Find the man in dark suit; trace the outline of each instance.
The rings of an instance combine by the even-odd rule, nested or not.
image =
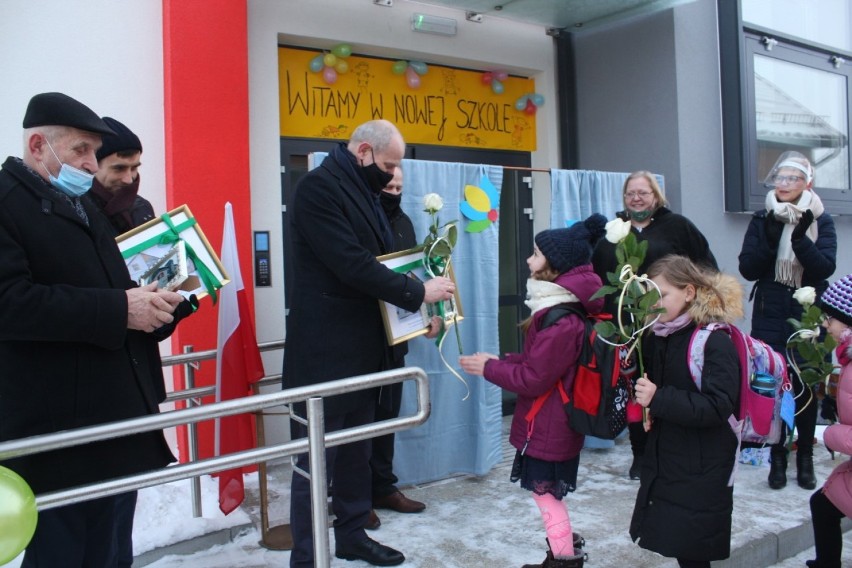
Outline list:
[[[163,383],[157,340],[151,333],[174,321],[172,313],[183,298],[176,293],[134,286],[107,221],[84,196],[98,167],[95,154],[109,128],[91,109],[63,93],[44,93],[32,97],[24,117],[24,159],[9,157],[0,170],[0,309],[0,440],[15,439],[144,416],[158,412],[158,386]],[[159,468],[174,460],[160,430],[7,460],[1,464],[20,474],[37,494]],[[41,511],[34,536],[25,553],[22,567],[54,567],[115,566],[116,558],[114,531],[116,496]]]
[[[455,288],[451,280],[441,277],[428,280],[425,284],[388,269],[375,258],[394,250],[394,239],[379,201],[379,193],[391,180],[405,153],[405,142],[396,127],[385,119],[366,122],[355,130],[349,142],[333,149],[321,165],[299,180],[290,214],[290,234],[294,273],[292,300],[287,322],[287,345],[284,357],[283,382],[285,389],[385,370],[392,367],[392,349],[387,345],[378,299],[414,312],[423,304],[450,299]],[[368,538],[364,529],[371,507],[370,440],[327,449],[326,461],[331,486],[336,556],[348,560],[360,559],[374,565],[391,566],[404,562],[403,554]],[[309,481],[295,473],[291,485],[291,526],[294,543],[290,561],[291,568],[306,568],[314,565]],[[325,425],[328,432],[373,422],[378,392],[370,388],[325,399]],[[306,436],[304,425],[291,421],[293,438]],[[299,466],[308,470],[307,455],[299,456]],[[295,411],[304,417],[304,404]]]

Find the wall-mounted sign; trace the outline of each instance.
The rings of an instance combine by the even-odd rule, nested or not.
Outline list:
[[[413,88],[407,83],[406,75],[394,73],[395,60],[354,56],[347,57],[348,69],[347,73],[338,73],[335,81],[329,85],[323,73],[311,71],[311,63],[322,51],[279,47],[280,131],[282,136],[347,140],[355,127],[368,120],[382,118],[395,123],[407,142],[472,148],[529,151],[536,150],[535,116],[518,110],[515,105],[518,98],[536,91],[533,79],[509,77],[503,82],[503,92],[498,95],[482,80],[482,72],[470,71],[430,64],[426,73],[419,76],[419,87]]]

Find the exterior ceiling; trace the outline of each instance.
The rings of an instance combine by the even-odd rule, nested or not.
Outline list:
[[[441,6],[483,15],[483,25],[489,17],[497,17],[542,26],[546,28],[571,30],[615,21],[631,17],[663,10],[679,4],[691,2],[696,0],[421,0],[420,4]]]

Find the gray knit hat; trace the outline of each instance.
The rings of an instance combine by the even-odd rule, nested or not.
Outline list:
[[[590,262],[593,248],[596,243],[605,233],[606,218],[599,214],[594,214],[587,219],[576,223],[569,228],[551,229],[545,230],[535,235],[535,243],[547,260],[550,266],[560,274]]]
[[[831,284],[821,296],[821,307],[826,314],[839,320],[848,326],[852,327],[852,274],[845,276]]]

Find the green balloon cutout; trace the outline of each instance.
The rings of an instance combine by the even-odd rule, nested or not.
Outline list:
[[[35,531],[38,516],[34,494],[26,481],[17,474],[7,468],[0,466],[0,565],[5,564],[17,557],[28,545]]]

